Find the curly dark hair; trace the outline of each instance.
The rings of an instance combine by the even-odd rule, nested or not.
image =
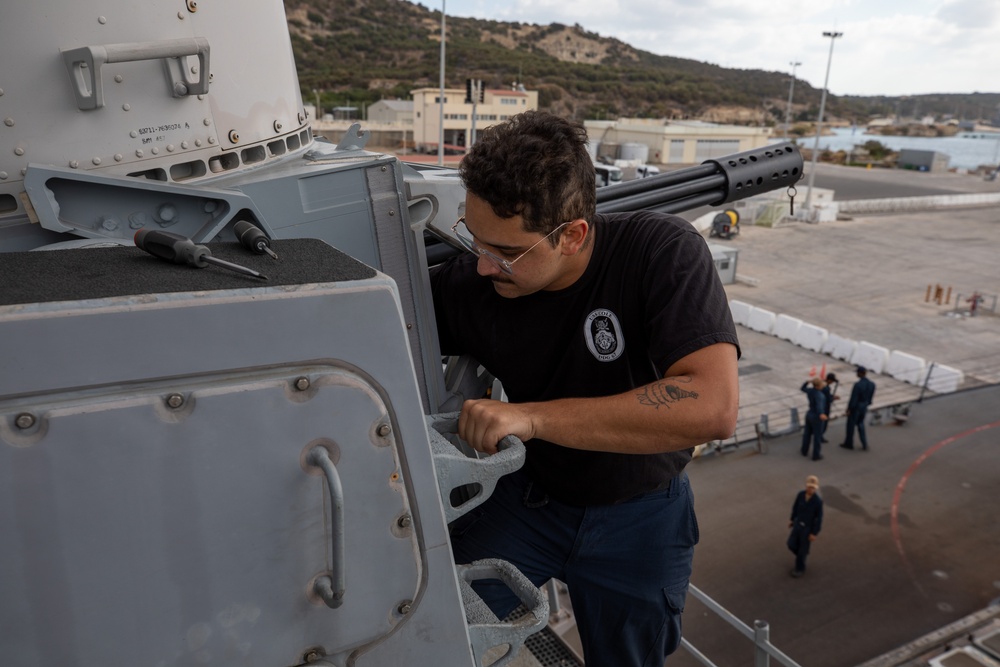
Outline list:
[[[524,230],[548,234],[565,222],[581,218],[592,222],[596,211],[596,188],[594,164],[587,149],[588,135],[582,125],[545,112],[527,111],[484,130],[459,167],[460,175],[467,191],[486,202],[497,216],[504,218],[522,215]],[[555,234],[549,241],[555,246],[559,235]]]

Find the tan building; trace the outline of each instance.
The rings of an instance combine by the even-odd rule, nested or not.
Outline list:
[[[466,96],[465,89],[446,88],[443,110],[440,105],[440,88],[423,88],[412,91],[413,101],[413,137],[417,150],[436,152],[439,138],[441,116],[443,111],[444,143],[449,150],[463,150],[472,143],[473,128],[477,131],[503,121],[520,112],[538,109],[538,91],[491,89],[484,90],[482,102],[475,105],[476,113],[473,121],[473,104],[465,102]]]
[[[389,125],[394,124],[403,126],[412,127],[414,116],[414,102],[409,100],[387,100],[383,99],[370,105],[367,109],[367,120],[376,123]]]
[[[720,125],[698,121],[669,121],[661,119],[620,119],[616,121],[585,121],[593,157],[607,160],[632,159],[657,164],[698,164],[707,160],[768,145],[772,135],[771,128]]]

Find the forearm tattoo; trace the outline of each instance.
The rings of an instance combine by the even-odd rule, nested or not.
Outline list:
[[[652,406],[657,409],[661,406],[670,407],[671,404],[687,398],[698,399],[698,392],[682,389],[674,383],[689,382],[689,378],[670,378],[658,381],[641,389],[637,396],[640,404]]]

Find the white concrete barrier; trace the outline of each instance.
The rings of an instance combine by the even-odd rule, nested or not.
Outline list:
[[[839,204],[836,202],[831,202],[828,204],[816,206],[814,210],[815,222],[836,222],[839,211]]]
[[[851,359],[851,364],[863,366],[875,373],[882,374],[885,368],[889,357],[889,349],[864,341],[860,341]]]
[[[753,307],[751,305],[741,301],[735,300],[731,300],[729,305],[734,322],[739,325],[746,327],[748,324],[750,313]]]
[[[772,332],[777,337],[792,342],[798,330],[802,324],[802,320],[783,314],[776,316]]]
[[[827,330],[817,326],[806,323],[802,323],[792,340],[792,342],[801,347],[816,352],[821,352],[827,340],[829,335]]]
[[[776,317],[774,313],[768,310],[752,306],[748,319],[747,327],[758,332],[770,334],[772,333]]]
[[[895,350],[890,353],[886,366],[886,373],[890,376],[898,380],[912,384],[919,385],[926,375],[926,361],[922,358]]]
[[[857,346],[857,342],[853,340],[844,338],[838,335],[830,333],[821,347],[821,352],[840,360],[850,362],[856,352]]]
[[[839,212],[847,214],[881,213],[963,207],[972,207],[989,206],[1000,204],[1000,193],[979,193],[944,195],[858,200],[838,201]]]
[[[921,384],[922,386],[925,380],[928,389],[937,393],[950,393],[956,391],[964,380],[964,373],[960,370],[945,365],[931,364],[924,374]]]

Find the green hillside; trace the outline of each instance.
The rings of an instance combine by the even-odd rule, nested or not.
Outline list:
[[[705,119],[736,123],[773,125],[785,122],[789,73],[725,68],[692,60],[651,54],[577,26],[511,23],[448,17],[447,21],[446,86],[463,88],[466,78],[482,78],[488,87],[505,88],[519,82],[539,93],[540,106],[560,114],[585,119],[628,116]],[[383,98],[408,99],[411,89],[439,85],[440,11],[401,0],[284,0],[304,99],[313,100],[313,90],[321,91],[322,105],[366,105]],[[950,114],[963,118],[992,117],[1000,99],[1000,94],[926,95],[906,98],[827,96],[827,118],[863,123],[870,117],[895,113]],[[793,119],[812,121],[817,115],[821,91],[800,80],[796,81]]]

